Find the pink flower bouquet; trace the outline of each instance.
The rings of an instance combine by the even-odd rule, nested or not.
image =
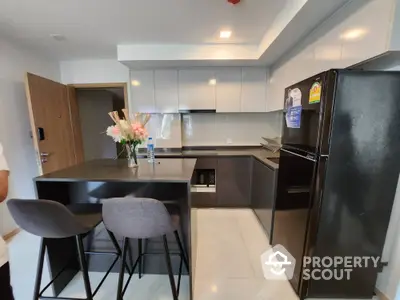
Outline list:
[[[108,136],[112,137],[115,142],[120,143],[125,146],[127,152],[128,162],[129,167],[138,167],[137,158],[137,146],[141,144],[145,141],[148,136],[148,133],[145,126],[148,122],[150,118],[150,114],[144,114],[136,113],[132,121],[129,117],[127,110],[123,108],[122,112],[123,111],[125,118],[121,119],[117,111],[110,112],[109,114],[112,119],[116,124],[107,128],[106,133]]]

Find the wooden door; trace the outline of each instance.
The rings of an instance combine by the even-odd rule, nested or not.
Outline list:
[[[36,151],[38,164],[40,173],[45,174],[71,166],[83,161],[82,139],[80,134],[79,115],[74,91],[70,90],[67,86],[33,74],[26,73],[26,91],[34,146]]]

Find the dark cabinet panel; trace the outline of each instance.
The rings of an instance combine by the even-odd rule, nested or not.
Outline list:
[[[272,226],[273,210],[275,201],[276,193],[276,186],[278,170],[275,170],[270,168],[258,160],[254,159],[253,162],[252,180],[251,197],[251,205],[254,211],[263,227],[265,231],[268,235],[271,242],[271,230]]]
[[[251,185],[251,173],[252,165],[251,167],[252,157],[224,157],[218,159],[218,163],[216,180],[217,192],[217,202],[219,207],[250,207]]]
[[[191,199],[192,207],[197,208],[208,208],[217,207],[217,197],[216,193],[195,192],[192,192],[191,195]]]

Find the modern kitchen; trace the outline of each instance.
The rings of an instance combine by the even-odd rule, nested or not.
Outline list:
[[[11,72],[5,77],[15,84],[15,90],[0,86],[0,142],[10,171],[8,198],[0,205],[1,233],[8,247],[11,284],[15,300],[36,299],[233,299],[364,299],[397,300],[400,292],[400,249],[399,230],[400,210],[399,173],[400,125],[399,0],[340,0],[333,2],[294,0],[257,2],[249,0],[191,1],[185,4],[147,3],[138,0],[119,8],[105,0],[99,2],[97,12],[91,12],[94,2],[46,4],[47,17],[31,6],[32,15],[15,11],[15,4],[7,0],[0,21],[9,24],[0,35],[0,46],[4,45],[4,62],[25,59],[21,64],[6,65]],[[20,121],[13,130],[4,130],[16,117]],[[113,15],[114,25],[104,21],[108,14]],[[41,40],[43,33],[50,35],[50,41]],[[49,24],[41,24],[41,18],[50,18]],[[37,38],[25,39],[24,31]],[[197,12],[203,21],[194,20]],[[72,17],[73,10],[82,12]]]

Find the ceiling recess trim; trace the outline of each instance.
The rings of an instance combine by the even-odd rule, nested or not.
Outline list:
[[[238,65],[245,66],[247,65],[252,66],[256,65],[267,66],[278,60],[281,56],[292,48],[299,41],[349,0],[322,1],[320,0],[289,0],[285,8],[277,15],[273,24],[266,32],[259,45],[237,45],[231,44],[197,45],[136,45],[117,45],[117,55],[120,62],[131,68],[173,67],[196,66],[231,66]]]

